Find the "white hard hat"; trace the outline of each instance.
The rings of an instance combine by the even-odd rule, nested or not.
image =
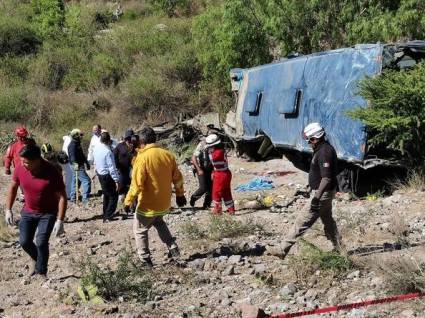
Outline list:
[[[221,141],[219,137],[215,134],[211,134],[207,136],[205,140],[206,142],[206,147],[210,147],[221,143]]]
[[[303,134],[304,138],[307,140],[311,138],[316,138],[318,139],[322,137],[325,133],[324,129],[319,123],[315,122],[316,123],[311,123],[307,125],[304,129]]]

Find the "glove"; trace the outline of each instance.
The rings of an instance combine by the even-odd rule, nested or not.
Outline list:
[[[64,228],[63,221],[58,219],[59,220],[56,220],[53,230],[54,237],[55,236],[59,236],[63,234],[64,232]]]
[[[186,200],[185,196],[177,196],[176,199],[176,203],[178,207],[182,207],[186,205],[187,204],[187,200]]]
[[[11,210],[6,210],[5,213],[5,221],[8,226],[12,226],[14,225],[13,214]]]
[[[126,206],[128,205],[124,206],[124,212],[126,213],[130,213],[131,211],[130,206]]]
[[[11,170],[9,169],[5,169],[5,174],[7,175],[11,175]]]
[[[311,201],[310,210],[313,212],[317,212],[317,214],[320,210],[320,199],[319,199],[315,197],[313,197]]]
[[[73,162],[72,167],[74,171],[79,171],[79,167],[78,163],[74,163]]]

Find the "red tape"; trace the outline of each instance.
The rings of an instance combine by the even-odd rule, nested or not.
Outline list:
[[[342,310],[350,310],[355,308],[378,304],[407,300],[415,298],[424,297],[425,293],[421,292],[413,293],[401,295],[393,296],[385,298],[365,301],[355,303],[332,306],[305,311],[285,314],[281,314],[269,316],[267,317],[272,318],[287,318],[305,316],[316,314],[320,314],[325,313],[334,312]]]

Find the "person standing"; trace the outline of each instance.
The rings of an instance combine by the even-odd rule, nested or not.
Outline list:
[[[225,149],[219,137],[215,134],[211,134],[206,137],[206,147],[209,153],[209,158],[213,167],[212,180],[213,185],[212,186],[213,214],[221,214],[222,210],[222,202],[223,200],[229,214],[235,214],[235,209],[231,191],[231,183],[232,175],[229,169]]]
[[[100,136],[102,131],[101,126],[102,125],[97,124],[93,126],[92,131],[92,138],[91,136],[89,147],[88,146],[87,160],[89,164],[93,164],[94,158],[93,153],[96,146],[97,145],[100,143]]]
[[[129,129],[125,132],[124,140],[117,145],[114,150],[114,155],[116,166],[119,172],[120,180],[120,188],[119,195],[123,197],[121,203],[128,191],[130,185],[131,179],[130,175],[132,159],[133,159],[133,143],[131,142],[132,136],[134,136],[133,130]]]
[[[197,176],[199,184],[198,188],[192,195],[190,199],[190,206],[194,207],[197,200],[199,200],[205,194],[203,205],[203,209],[209,209],[211,205],[212,179],[212,165],[208,153],[208,149],[206,148],[206,144],[205,137],[203,137],[197,146],[192,156],[191,161],[194,168],[194,172]]]
[[[93,154],[95,169],[102,189],[103,197],[103,223],[108,222],[112,220],[117,207],[119,183],[119,174],[115,164],[114,156],[110,148],[112,141],[109,132],[102,132],[100,138],[100,144],[96,145]]]
[[[281,252],[278,256],[285,258],[291,248],[296,242],[296,240],[300,237],[320,218],[324,225],[324,229],[326,236],[332,243],[336,251],[341,251],[341,238],[338,232],[337,226],[332,216],[332,202],[335,196],[337,183],[337,157],[335,149],[326,141],[324,128],[318,123],[311,123],[305,127],[303,133],[305,140],[309,143],[313,150],[313,155],[309,172],[309,186],[312,191],[313,197],[308,210],[302,212],[297,218],[292,230],[281,248]]]
[[[41,157],[41,152],[39,147],[35,145],[28,145],[21,149],[19,154],[23,164],[16,167],[9,189],[6,203],[5,220],[10,227],[14,225],[12,209],[17,193],[18,187],[22,188],[24,193],[25,203],[21,213],[21,218],[19,224],[19,243],[27,254],[31,257],[32,261],[30,268],[30,276],[35,274],[46,275],[48,267],[49,249],[49,239],[52,232],[57,236],[64,233],[63,223],[65,216],[67,206],[67,202],[64,183],[61,175],[55,167]],[[34,236],[36,240],[34,244]]]
[[[9,145],[6,151],[4,160],[5,174],[7,175],[11,175],[11,170],[12,164],[14,168],[15,168],[21,165],[21,160],[19,154],[23,147],[30,143],[35,144],[34,140],[28,137],[29,134],[26,128],[22,126],[18,126],[15,130],[16,141]]]
[[[134,162],[131,184],[124,202],[126,212],[130,211],[130,207],[136,198],[138,201],[135,213],[133,227],[139,258],[146,266],[152,266],[152,261],[150,255],[148,236],[149,229],[154,226],[158,232],[160,238],[168,247],[170,257],[177,257],[180,255],[178,247],[168,228],[163,218],[169,211],[171,206],[172,186],[173,183],[176,195],[176,202],[179,207],[186,205],[186,199],[184,195],[183,177],[179,169],[174,155],[167,150],[160,148],[156,143],[156,134],[152,128],[144,128],[139,135],[140,149]]]
[[[69,145],[72,139],[70,135],[65,135],[67,136],[63,136],[63,141],[62,152],[67,155],[66,156],[66,160],[67,162],[61,164],[64,174],[65,184],[68,201],[69,200],[76,199],[71,197],[71,192],[73,181],[74,176],[73,178],[74,173],[71,165],[69,161],[68,148]]]
[[[81,143],[81,139],[83,135],[79,129],[73,129],[70,134],[71,138],[68,148],[68,152],[69,160],[74,172],[71,187],[71,191],[70,196],[71,200],[76,200],[76,195],[78,191],[76,183],[77,183],[77,178],[81,182],[82,190],[82,200],[83,204],[88,203],[88,198],[91,191],[91,181],[85,169],[89,170],[90,166],[84,153],[82,149]]]

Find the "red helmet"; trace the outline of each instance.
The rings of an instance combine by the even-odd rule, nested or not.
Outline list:
[[[28,132],[25,127],[21,126],[15,129],[15,135],[18,137],[24,137],[28,136]]]

